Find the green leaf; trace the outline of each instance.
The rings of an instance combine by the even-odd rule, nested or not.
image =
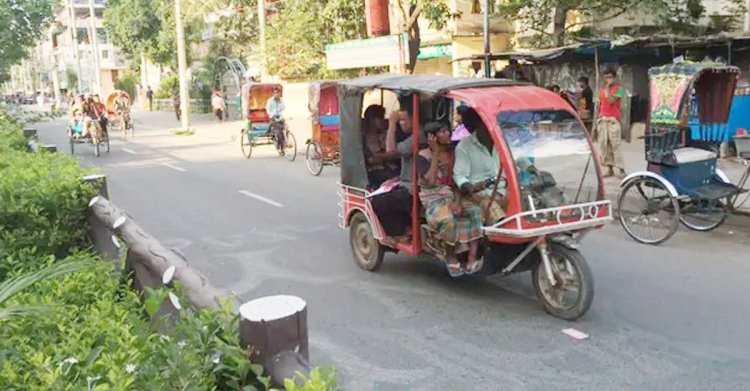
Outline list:
[[[102,346],[98,346],[91,350],[91,351],[86,359],[85,364],[86,367],[90,367],[97,359],[103,350],[105,348]]]
[[[263,375],[264,371],[264,369],[262,365],[258,364],[253,364],[249,366],[251,367],[250,368],[254,374],[258,377],[260,377]]]

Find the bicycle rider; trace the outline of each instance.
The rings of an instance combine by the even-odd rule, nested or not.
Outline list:
[[[274,87],[273,92],[273,97],[267,101],[266,111],[271,121],[271,129],[273,130],[276,140],[277,149],[283,154],[285,142],[284,130],[285,126],[283,116],[283,112],[285,108],[285,104],[281,97],[281,89],[278,87]]]

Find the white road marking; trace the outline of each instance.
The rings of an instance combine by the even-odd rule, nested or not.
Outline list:
[[[162,163],[162,165],[177,171],[184,172],[187,170],[185,169],[180,167],[172,164],[170,163]]]
[[[124,148],[122,148],[122,151],[130,154],[135,155],[138,153],[130,149]]]
[[[266,203],[276,207],[278,208],[282,208],[283,204],[277,202],[270,199],[246,190],[238,190],[239,193],[249,197]]]

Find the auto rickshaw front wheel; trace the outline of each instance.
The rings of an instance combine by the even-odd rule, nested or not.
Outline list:
[[[538,249],[542,254],[541,258],[537,265],[532,268],[532,282],[536,292],[547,312],[556,317],[567,320],[574,320],[585,314],[592,304],[594,292],[593,278],[589,267],[585,259],[578,250],[569,248],[557,242],[551,241],[545,245],[540,245]],[[549,262],[549,272],[545,263],[545,253]],[[552,273],[554,280],[554,285],[548,276],[548,272]]]
[[[372,228],[366,216],[361,212],[355,212],[350,222],[350,244],[355,261],[359,267],[367,271],[374,271],[378,269],[382,263],[384,255],[385,249],[374,236]]]

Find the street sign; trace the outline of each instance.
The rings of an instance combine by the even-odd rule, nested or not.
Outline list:
[[[401,35],[392,35],[368,39],[353,40],[335,44],[326,45],[325,50],[328,70],[345,69],[408,64],[409,60],[408,37],[405,33]]]

